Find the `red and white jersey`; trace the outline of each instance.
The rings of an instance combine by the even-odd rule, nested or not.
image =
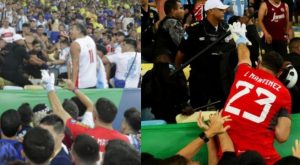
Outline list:
[[[3,40],[7,42],[8,43],[12,43],[13,41],[13,37],[16,33],[14,28],[10,27],[6,28],[1,27],[3,28],[0,28],[0,37],[4,39]]]
[[[85,36],[85,37],[74,40],[80,45],[80,52],[79,67],[79,71],[75,85],[79,88],[84,88],[95,87],[97,82],[97,71],[96,73],[97,67],[96,48],[95,42],[94,41],[91,37],[87,36]]]
[[[225,123],[231,126],[228,132],[234,144],[235,151],[239,154],[247,150],[254,150],[259,152],[266,160],[268,165],[277,160],[280,159],[280,155],[276,151],[273,145],[275,136],[274,130],[277,122],[278,116],[285,116],[280,114],[290,115],[291,109],[291,97],[287,88],[273,75],[263,70],[251,68],[251,67],[245,64],[240,64],[237,69],[234,82],[231,89],[228,99],[225,105],[223,116],[230,115],[232,119],[232,122]]]
[[[267,6],[267,13],[264,18],[263,21],[264,25],[266,29],[272,37],[272,40],[280,41],[284,41],[285,39],[284,35],[285,36],[287,24],[287,11],[286,10],[284,1],[282,1],[276,6],[270,3],[269,0],[267,0],[263,2],[265,2]]]
[[[76,139],[77,136],[82,134],[86,134],[90,136],[96,140],[99,146],[100,160],[104,159],[103,158],[103,154],[105,151],[105,147],[109,140],[111,140],[118,139],[128,143],[130,143],[128,137],[115,130],[108,129],[103,127],[97,126],[94,128],[90,128],[87,126],[71,118],[67,120],[66,125],[70,131],[73,139]]]

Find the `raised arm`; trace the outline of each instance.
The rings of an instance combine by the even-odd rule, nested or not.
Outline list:
[[[53,112],[63,119],[64,123],[71,117],[64,109],[60,101],[55,92],[54,82],[55,82],[54,74],[52,73],[50,76],[47,70],[42,70],[42,80],[48,93],[48,98],[52,108]]]
[[[229,29],[231,33],[232,37],[235,42],[237,46],[238,56],[238,64],[245,63],[250,65],[251,67],[250,53],[248,48],[246,45],[246,44],[249,45],[253,44],[247,39],[246,34],[247,30],[246,29],[246,25],[239,22],[236,22],[232,24],[234,25],[229,25],[230,27]]]
[[[87,109],[85,110],[92,112],[94,108],[93,102],[83,93],[75,87],[74,83],[71,80],[67,79],[69,80],[64,80],[67,85],[67,89],[69,89],[69,90],[74,92],[74,93],[84,105]]]

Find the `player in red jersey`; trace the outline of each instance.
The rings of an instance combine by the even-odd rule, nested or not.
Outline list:
[[[224,116],[231,115],[232,121],[230,124],[231,128],[228,132],[234,144],[236,153],[239,154],[247,150],[254,150],[260,153],[265,158],[268,165],[274,164],[280,157],[273,145],[275,139],[280,143],[284,142],[288,139],[290,131],[291,121],[289,117],[291,110],[291,98],[288,90],[277,78],[283,63],[282,57],[277,52],[270,52],[264,55],[260,58],[256,69],[251,68],[250,53],[245,43],[249,42],[245,36],[246,28],[238,23],[234,23],[234,25],[230,27],[233,37],[238,47],[238,66],[236,72],[235,79],[225,106],[223,114]]]
[[[100,160],[101,161],[103,157],[102,155],[105,151],[105,147],[109,140],[118,139],[129,143],[129,139],[124,135],[113,129],[112,123],[115,118],[117,114],[117,107],[109,100],[105,98],[99,98],[95,105],[95,109],[93,112],[93,116],[95,127],[91,128],[71,118],[71,117],[64,109],[58,97],[55,92],[54,85],[55,79],[53,73],[50,76],[47,70],[42,70],[42,80],[48,92],[48,97],[54,113],[55,114],[62,118],[72,136],[73,139],[76,139],[77,135],[86,134],[90,136],[96,140],[99,146]],[[75,87],[74,83],[70,80],[66,80],[67,88],[77,94],[77,96],[83,98],[83,102],[91,102],[89,98],[85,95],[78,89]]]

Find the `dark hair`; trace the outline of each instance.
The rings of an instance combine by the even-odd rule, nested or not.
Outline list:
[[[180,155],[175,155],[173,156],[172,156],[161,161],[160,165],[171,165],[169,164],[176,165],[188,165],[188,160],[184,157]]]
[[[135,40],[131,38],[125,38],[124,41],[125,43],[131,45],[135,50],[137,46],[137,44],[136,40]]]
[[[68,47],[70,44],[70,43],[68,39],[64,40],[60,40],[60,43],[63,44],[67,45]]]
[[[79,112],[78,108],[74,101],[67,99],[65,99],[62,105],[65,110],[70,114],[73,119],[77,120]]]
[[[75,96],[70,99],[77,105],[79,112],[79,116],[82,116],[85,112],[87,108],[86,107],[80,100],[77,96]]]
[[[18,108],[18,112],[19,112],[22,124],[23,125],[29,125],[30,123],[31,121],[32,123],[33,114],[32,110],[29,104],[30,103],[24,103]]]
[[[300,159],[296,157],[292,156],[288,156],[283,158],[282,158],[275,163],[274,165],[293,165],[300,164]]]
[[[30,24],[28,23],[23,23],[22,26],[23,29],[25,27],[30,28]]]
[[[294,38],[290,40],[289,46],[290,52],[293,52],[295,48],[299,47],[300,45],[300,37],[294,37]]]
[[[1,129],[3,134],[8,137],[12,137],[16,135],[21,124],[21,119],[19,114],[16,110],[12,109],[10,109],[1,114]]]
[[[50,114],[52,115],[49,115],[43,118],[40,122],[40,124],[50,126],[52,126],[55,132],[58,134],[64,133],[65,128],[63,120],[58,116],[54,114]]]
[[[178,7],[178,6],[177,2],[181,2],[177,0],[167,0],[164,5],[164,11],[166,15],[169,15],[171,13],[172,9],[177,9]]]
[[[89,136],[84,134],[77,136],[73,144],[73,149],[77,156],[82,162],[86,162],[87,164],[91,164],[97,162],[99,159],[99,145],[98,145],[96,140]]]
[[[101,44],[96,44],[96,47],[98,51],[101,51],[105,56],[107,54],[107,50],[106,50],[105,46],[104,46]]]
[[[127,110],[126,110],[124,114],[124,118],[125,118],[127,122],[133,130],[133,131],[137,133],[141,128],[141,115],[140,111],[139,111],[135,108],[131,108]]]
[[[105,123],[112,123],[116,116],[117,112],[117,107],[111,101],[106,98],[99,98],[96,103],[96,108],[99,119]]]
[[[75,23],[74,26],[78,29],[80,30],[83,35],[87,35],[87,31],[84,25],[80,23]]]
[[[36,45],[41,43],[37,40],[33,40],[32,45]]]
[[[265,159],[256,151],[253,151],[249,150],[239,155],[238,160],[239,164],[242,165],[266,165]]]
[[[23,144],[22,142],[25,155],[33,162],[39,164],[47,162],[51,157],[53,153],[54,149],[54,140],[52,136],[49,132],[49,131],[39,127],[35,127],[28,131],[24,137]]]
[[[278,53],[274,51],[271,51],[265,54],[262,54],[262,60],[261,64],[266,68],[271,70],[272,71],[276,74],[279,72],[282,67],[283,63],[283,59],[282,56]]]
[[[33,109],[33,113],[38,112],[44,110],[48,109],[46,110],[50,112],[49,108],[44,104],[37,104]]]
[[[238,22],[240,18],[240,16],[233,15],[233,16],[229,18],[228,23],[229,24],[233,24],[234,22]]]
[[[151,154],[143,152],[141,155],[141,160],[143,165],[147,165],[160,164],[161,160],[162,159],[156,158]]]
[[[121,164],[124,165],[140,165],[141,163],[140,156],[139,152],[135,150],[132,146],[125,142],[120,140],[110,140],[107,144],[105,148],[105,152],[103,161],[103,165]]]

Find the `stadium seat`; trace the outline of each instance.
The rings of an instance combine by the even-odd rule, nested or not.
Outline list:
[[[145,63],[141,65],[141,75],[143,76],[145,73],[153,68],[153,64],[151,63]],[[188,66],[184,68],[184,71],[183,69],[186,79],[188,79],[190,74],[190,67],[188,64]]]
[[[142,126],[150,126],[159,125],[163,125],[167,124],[166,121],[162,120],[148,120],[146,121],[142,121]]]
[[[23,90],[23,88],[18,86],[5,86],[4,85],[3,90]]]

